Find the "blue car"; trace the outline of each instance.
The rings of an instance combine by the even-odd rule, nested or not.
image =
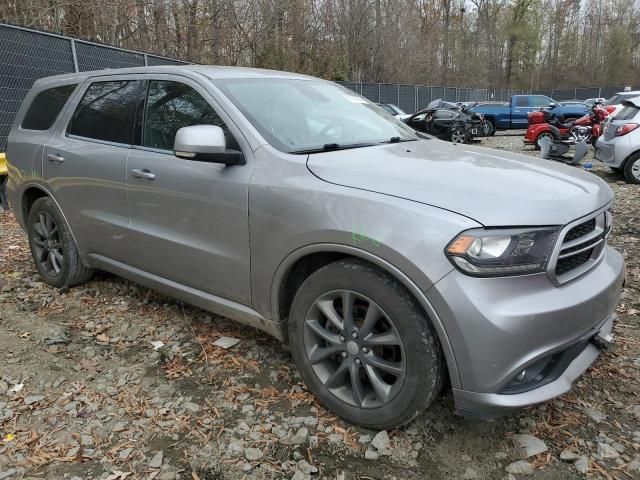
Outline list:
[[[477,105],[474,109],[475,112],[480,113],[484,116],[483,125],[483,132],[485,136],[489,136],[494,135],[497,130],[518,129],[526,129],[528,125],[528,113],[544,108],[552,107],[554,116],[562,116],[567,121],[581,117],[588,113],[588,108],[583,104],[563,104],[543,95],[513,95],[510,102],[488,102]]]

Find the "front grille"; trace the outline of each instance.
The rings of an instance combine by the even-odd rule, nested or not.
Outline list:
[[[560,276],[582,265],[587,262],[593,253],[593,249],[589,249],[572,256],[564,258],[558,260],[556,267],[556,275]]]
[[[569,230],[564,239],[564,243],[574,240],[587,234],[595,230],[596,226],[596,219],[594,218],[576,226]]]
[[[554,257],[556,263],[551,265],[550,270],[558,283],[563,283],[572,279],[586,271],[596,263],[591,260],[596,260],[604,247],[610,227],[609,216],[608,212],[600,212],[591,218],[571,227],[563,236],[557,252]]]

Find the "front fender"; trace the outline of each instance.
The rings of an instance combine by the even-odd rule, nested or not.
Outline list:
[[[280,322],[284,320],[279,318],[280,304],[280,290],[288,274],[297,261],[309,255],[317,253],[338,253],[362,259],[377,266],[392,276],[404,286],[416,299],[431,321],[440,341],[447,364],[452,385],[460,385],[460,380],[458,368],[452,346],[444,324],[432,304],[428,299],[423,290],[403,272],[387,261],[365,250],[347,245],[327,243],[319,243],[300,248],[286,257],[278,267],[273,278],[271,289],[272,319]]]

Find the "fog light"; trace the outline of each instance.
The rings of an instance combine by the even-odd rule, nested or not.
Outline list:
[[[523,371],[519,373],[515,379],[518,383],[519,382],[523,381],[526,375],[526,370],[523,370]]]

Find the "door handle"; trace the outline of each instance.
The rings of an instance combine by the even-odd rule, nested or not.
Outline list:
[[[147,169],[132,169],[131,171],[133,176],[137,178],[141,178],[145,179],[154,180],[156,176]]]
[[[63,157],[56,154],[47,154],[47,160],[51,162],[59,163],[63,163],[64,162],[64,158]]]

